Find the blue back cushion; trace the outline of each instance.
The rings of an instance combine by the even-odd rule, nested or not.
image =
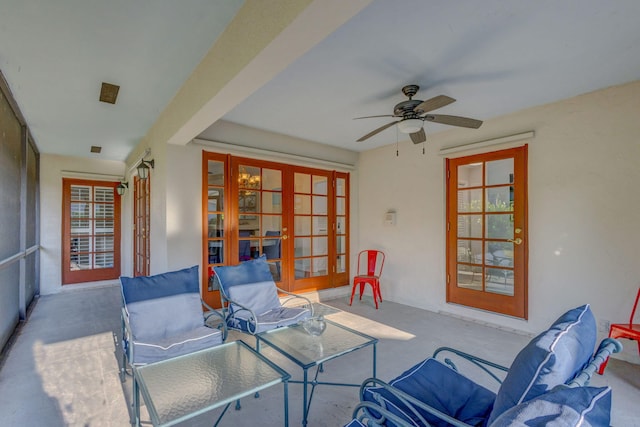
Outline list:
[[[517,355],[497,394],[493,410],[489,419],[489,424],[505,411],[514,406],[532,399],[572,379],[589,361],[592,356],[596,342],[597,334],[595,319],[588,304],[569,311],[556,320],[549,329],[536,337]]]
[[[575,388],[559,387],[538,397],[516,406],[506,411],[495,420],[491,427],[535,426],[592,427],[609,426],[611,411],[611,387],[598,388],[590,387],[579,387]]]
[[[193,267],[153,276],[129,277],[120,277],[122,292],[135,340],[143,341],[150,340],[167,339],[205,325],[199,291],[198,266]]]
[[[265,255],[261,257],[241,263],[235,266],[217,266],[213,268],[222,289],[225,295],[229,296],[229,288],[235,286],[253,283],[270,281],[273,282],[273,277],[270,270]]]
[[[199,293],[199,284],[198,265],[180,270],[152,276],[126,277],[122,276],[120,278],[124,300],[126,304],[152,299],[165,297],[192,292]]]

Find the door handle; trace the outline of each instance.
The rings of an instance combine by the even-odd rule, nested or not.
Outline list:
[[[518,237],[514,239],[508,239],[507,241],[511,242],[517,245],[519,245],[524,241],[520,238]]]
[[[282,238],[284,240],[288,239],[288,235],[283,235]]]

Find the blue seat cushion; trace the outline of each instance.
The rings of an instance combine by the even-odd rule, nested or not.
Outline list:
[[[420,401],[452,417],[471,425],[483,425],[490,414],[495,397],[494,393],[468,379],[446,365],[437,360],[429,358],[411,368],[388,384],[414,397]],[[363,393],[363,399],[382,405],[391,412],[404,419],[411,425],[419,426],[423,425],[417,416],[411,412],[409,408],[396,397],[382,387],[368,387]],[[418,412],[433,426],[448,426],[449,424],[419,408]]]
[[[611,388],[607,387],[598,388],[590,387],[584,387],[570,388],[561,386],[524,403],[515,406],[502,413],[489,427],[523,427],[536,426],[559,427],[598,427],[610,425],[611,405]]]
[[[199,327],[189,330],[180,334],[161,338],[141,340],[134,338],[133,341],[134,349],[132,364],[137,365],[152,363],[190,353],[212,347],[222,343],[222,333],[219,329],[214,329],[204,326]]]
[[[572,379],[589,361],[593,353],[597,336],[595,319],[588,304],[568,311],[555,321],[550,328],[533,339],[515,358],[497,394],[493,410],[489,419],[490,424],[504,412],[514,406],[532,399]]]
[[[227,319],[227,325],[231,328],[236,329],[255,334],[281,327],[292,325],[311,316],[311,312],[309,309],[300,307],[278,307],[256,316],[258,317],[252,323],[249,319],[249,313],[246,311],[238,311],[232,316]]]
[[[357,419],[353,419],[347,424],[343,427],[367,427],[363,424]]]

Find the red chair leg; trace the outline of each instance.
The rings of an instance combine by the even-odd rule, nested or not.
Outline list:
[[[354,281],[352,288],[352,291],[349,305],[351,306],[352,304],[356,289],[357,284],[358,283]]]
[[[360,282],[360,288],[359,299],[362,300],[362,298],[366,282],[362,281],[364,282]]]

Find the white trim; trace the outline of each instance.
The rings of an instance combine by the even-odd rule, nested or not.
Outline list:
[[[286,153],[278,151],[254,148],[234,144],[195,138],[192,143],[206,147],[224,151],[229,153],[262,160],[267,160],[279,162],[286,162],[294,165],[311,167],[318,166],[329,167],[341,171],[351,171],[355,170],[355,165],[351,164],[325,160],[317,158]]]
[[[449,154],[495,146],[498,145],[505,145],[509,144],[512,147],[524,145],[524,141],[533,139],[535,134],[534,131],[527,132],[496,138],[475,142],[456,145],[454,146],[444,147],[439,150],[440,156],[445,156]]]
[[[80,171],[64,170],[60,171],[61,176],[67,178],[88,179],[100,181],[121,181],[125,179],[122,175],[114,174],[109,174],[97,173]]]

